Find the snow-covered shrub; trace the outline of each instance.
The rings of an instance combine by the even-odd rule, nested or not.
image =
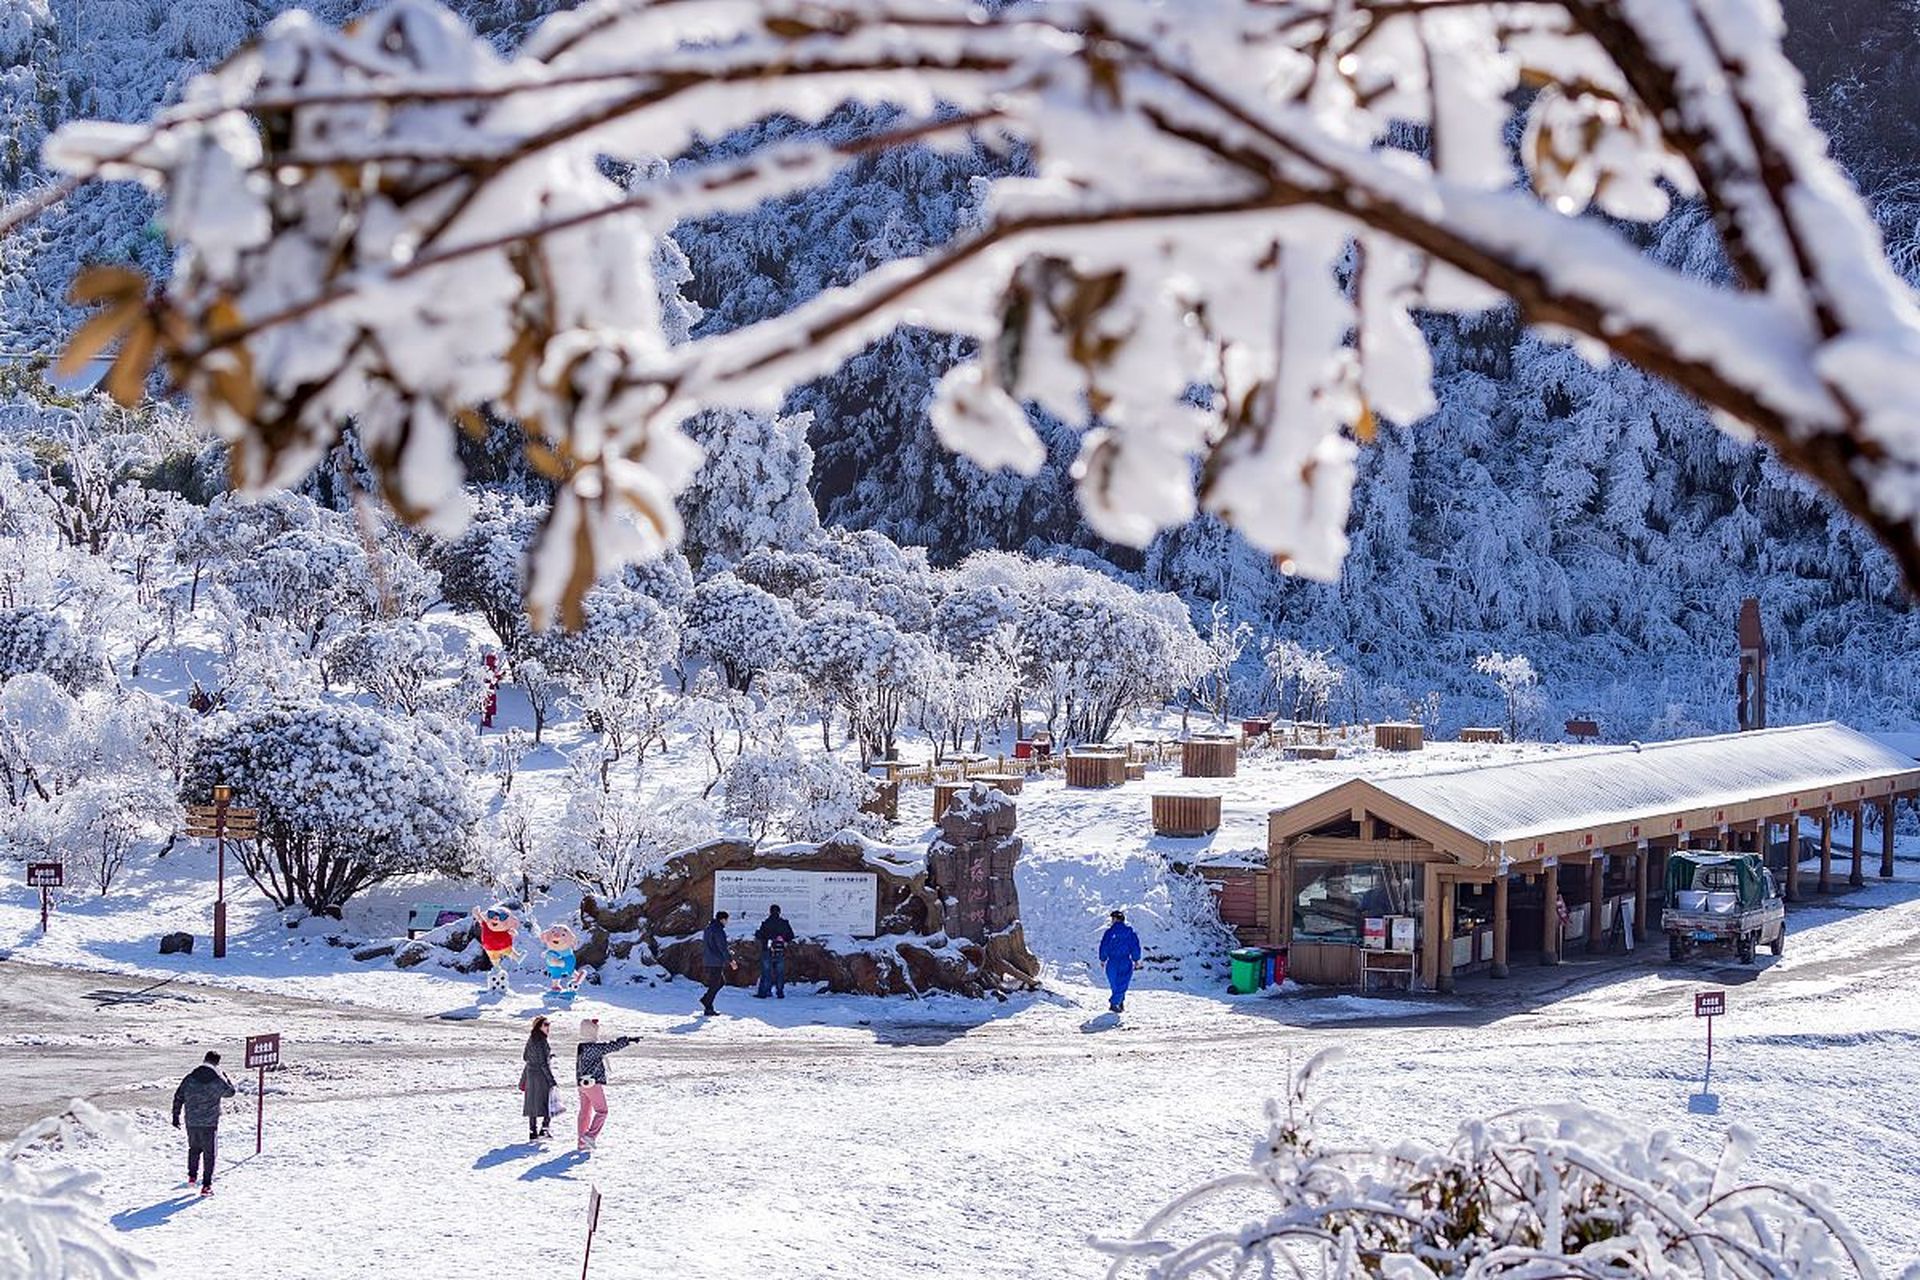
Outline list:
[[[629,786],[602,787],[596,760],[576,760],[569,774],[566,807],[555,840],[554,859],[559,872],[602,897],[617,897],[627,892],[666,855],[709,838],[716,832],[713,811],[704,800],[641,795]]]
[[[553,841],[545,835],[529,798],[523,793],[509,796],[480,824],[465,871],[500,894],[519,901],[531,901],[535,890],[546,890],[559,872],[554,857]]]
[[[1646,1131],[1578,1104],[1537,1107],[1464,1122],[1452,1142],[1438,1146],[1399,1140],[1378,1145],[1322,1139],[1308,1092],[1316,1074],[1344,1052],[1334,1048],[1317,1054],[1297,1076],[1287,1101],[1268,1103],[1269,1134],[1254,1150],[1252,1168],[1196,1186],[1150,1217],[1130,1238],[1094,1240],[1093,1246],[1113,1258],[1109,1277],[1144,1276],[1157,1280],[1256,1275],[1312,1280],[1836,1280],[1879,1276],[1863,1244],[1827,1205],[1823,1188],[1800,1188],[1741,1172],[1753,1135],[1735,1125],[1717,1156],[1706,1160],[1677,1149],[1667,1133]],[[1234,1227],[1231,1215],[1244,1214],[1250,1196],[1260,1207]]]
[[[362,688],[386,706],[412,715],[426,706],[433,685],[446,676],[449,662],[445,647],[433,629],[417,621],[371,623],[338,639],[328,655],[334,677]]]
[[[683,657],[707,662],[720,670],[729,688],[748,691],[757,673],[789,662],[794,633],[794,620],[791,608],[773,594],[730,573],[720,573],[695,586],[681,629]]]
[[[522,558],[538,531],[541,517],[540,509],[516,498],[486,495],[476,502],[472,519],[461,534],[431,547],[430,562],[440,575],[442,592],[449,606],[480,614],[494,631],[504,649],[513,654],[531,633],[524,609]]]
[[[900,630],[889,617],[839,602],[827,604],[800,625],[794,640],[793,663],[823,702],[831,701],[844,713],[859,744],[863,760],[892,757],[900,718],[909,698],[918,692],[931,674],[935,654],[924,637]]]
[[[125,1244],[126,1236],[108,1221],[98,1189],[99,1175],[66,1166],[59,1151],[87,1130],[121,1141],[131,1140],[129,1125],[77,1100],[68,1115],[46,1119],[26,1128],[0,1152],[0,1274],[16,1280],[132,1280],[152,1274],[146,1262]]]
[[[97,642],[81,636],[65,618],[50,609],[29,606],[0,610],[0,680],[27,673],[45,674],[71,691],[96,683],[103,676],[103,659]]]
[[[860,811],[876,784],[860,770],[826,755],[799,752],[784,740],[778,744],[757,746],[742,753],[726,771],[723,813],[731,821],[739,823],[756,843],[777,832],[794,841],[820,841],[851,828],[871,835],[879,833],[880,819]]]
[[[1492,678],[1501,695],[1506,729],[1509,740],[1516,741],[1537,728],[1539,714],[1543,705],[1538,673],[1530,660],[1525,655],[1507,655],[1495,651],[1477,657],[1473,664],[1474,671]]]
[[[1309,721],[1326,721],[1333,697],[1345,682],[1346,674],[1327,652],[1309,650],[1294,640],[1274,637],[1262,652],[1268,685],[1277,702],[1288,709],[1289,719]]]
[[[254,882],[278,906],[302,905],[313,913],[337,916],[349,898],[374,883],[409,873],[455,869],[463,861],[474,818],[466,792],[464,762],[424,722],[399,718],[369,709],[329,702],[274,703],[210,723],[192,762],[184,790],[189,801],[207,803],[215,783],[233,787],[234,803],[259,809],[261,840],[241,845],[242,861]]]
[[[138,849],[161,847],[179,825],[179,805],[169,780],[156,769],[107,772],[88,778],[18,815],[9,841],[26,856],[64,861],[72,884],[87,887],[106,897]]]

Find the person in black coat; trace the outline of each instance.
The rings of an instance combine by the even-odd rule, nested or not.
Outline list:
[[[180,1129],[184,1112],[188,1140],[188,1184],[200,1179],[200,1195],[210,1195],[215,1161],[217,1131],[224,1099],[235,1096],[236,1088],[218,1068],[221,1056],[217,1051],[208,1051],[201,1065],[184,1077],[176,1089],[172,1105],[172,1126]]]
[[[549,1136],[553,1096],[557,1081],[553,1070],[548,1017],[540,1016],[535,1018],[523,1052],[524,1065],[520,1085],[524,1095],[523,1111],[528,1123],[530,1140]]]
[[[728,971],[738,968],[738,962],[731,959],[726,928],[729,912],[719,910],[702,934],[702,953],[706,979],[706,985],[701,1002],[703,1012],[708,1016],[717,1015],[714,1000],[726,983]]]
[[[760,947],[760,975],[755,998],[767,998],[771,993],[784,1000],[784,964],[787,948],[796,938],[790,922],[782,916],[780,907],[775,904],[769,906],[769,913],[759,926],[755,935]]]

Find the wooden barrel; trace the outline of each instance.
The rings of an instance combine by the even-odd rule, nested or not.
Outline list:
[[[1423,726],[1413,723],[1388,723],[1374,726],[1375,747],[1383,750],[1396,751],[1415,751],[1423,749]]]
[[[1221,821],[1221,798],[1217,795],[1189,795],[1157,794],[1152,797],[1152,817],[1154,830],[1159,834],[1176,837],[1196,837],[1210,834],[1217,830]]]
[[[1463,727],[1460,731],[1459,740],[1463,743],[1497,744],[1504,741],[1504,730],[1498,727]]]
[[[1064,761],[1065,785],[1074,788],[1102,788],[1120,785],[1125,781],[1126,758],[1124,754],[1100,752],[1084,752],[1067,755]]]
[[[984,784],[1007,795],[1018,795],[1022,793],[1025,779],[1023,774],[983,773],[974,775],[973,780]]]
[[[1328,761],[1337,758],[1337,749],[1332,746],[1310,745],[1304,744],[1285,748],[1284,753],[1287,758],[1302,760]]]
[[[950,780],[933,783],[932,820],[937,823],[944,815],[956,795],[968,787],[969,783],[963,780]]]
[[[1146,763],[1142,761],[1128,761],[1125,765],[1125,777],[1127,781],[1144,781],[1146,776]]]
[[[1231,777],[1237,774],[1238,743],[1235,739],[1216,738],[1193,738],[1182,743],[1182,774],[1187,777]]]

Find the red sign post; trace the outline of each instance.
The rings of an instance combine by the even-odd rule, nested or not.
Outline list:
[[[263,1035],[249,1036],[246,1042],[244,1066],[258,1070],[258,1092],[256,1114],[256,1155],[263,1149],[264,1093],[264,1079],[266,1070],[280,1068],[280,1033],[269,1033]]]
[[[601,1196],[596,1187],[590,1187],[590,1195],[588,1207],[588,1218],[586,1240],[581,1276],[581,1280],[587,1280],[592,1240],[597,1228],[601,1205]]]
[[[1710,1084],[1713,1049],[1713,1019],[1726,1013],[1726,992],[1718,990],[1697,992],[1694,997],[1694,1015],[1707,1020],[1706,1063],[1706,1080],[1703,1084],[1703,1094],[1707,1092]]]
[[[64,864],[59,862],[36,862],[27,864],[27,885],[41,889],[41,919],[43,935],[48,931],[51,889],[64,886]]]

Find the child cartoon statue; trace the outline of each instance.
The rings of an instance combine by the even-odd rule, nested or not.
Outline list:
[[[549,994],[569,1003],[576,993],[581,979],[577,969],[576,950],[578,939],[573,929],[564,923],[557,923],[539,932],[538,936],[544,945],[543,961],[549,980]]]
[[[508,987],[506,963],[520,954],[515,949],[515,936],[522,923],[512,910],[503,903],[497,902],[485,908],[475,908],[473,914],[479,923],[480,943],[491,965],[487,975],[486,988],[489,993],[507,993]]]

